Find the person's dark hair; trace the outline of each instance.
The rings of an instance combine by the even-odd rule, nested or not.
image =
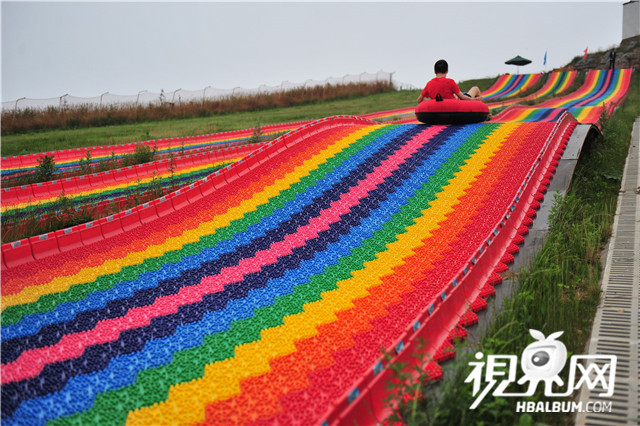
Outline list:
[[[441,59],[436,62],[434,66],[434,70],[436,74],[443,73],[447,73],[448,71],[448,64],[445,60]]]

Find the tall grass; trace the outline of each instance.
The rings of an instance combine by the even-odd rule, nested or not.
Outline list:
[[[600,296],[601,254],[610,235],[624,166],[634,121],[640,114],[640,74],[635,72],[627,98],[604,125],[602,135],[586,143],[579,159],[571,186],[565,199],[556,195],[551,216],[549,233],[541,250],[528,268],[517,275],[517,291],[512,299],[505,301],[504,309],[497,315],[484,338],[470,351],[466,344],[458,346],[458,359],[445,366],[447,380],[436,389],[431,386],[417,402],[411,396],[422,384],[404,384],[402,389],[405,394],[397,397],[399,404],[395,414],[405,419],[422,419],[419,423],[404,422],[410,424],[431,424],[435,425],[472,424],[528,425],[536,423],[557,424],[569,424],[573,422],[571,413],[551,413],[519,414],[514,407],[519,398],[502,398],[487,396],[474,411],[468,410],[474,400],[471,383],[463,382],[471,371],[468,363],[475,360],[471,352],[479,351],[485,354],[513,354],[520,355],[529,342],[529,329],[541,330],[546,336],[555,331],[565,331],[561,339],[571,354],[584,352]],[[540,385],[539,392],[526,400],[547,401]]]

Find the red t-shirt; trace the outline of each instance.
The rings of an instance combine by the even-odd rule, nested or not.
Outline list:
[[[461,92],[454,80],[444,77],[436,77],[429,81],[423,90],[420,96],[428,98],[435,99],[436,95],[439,94],[441,95],[443,99],[455,99],[454,94]]]

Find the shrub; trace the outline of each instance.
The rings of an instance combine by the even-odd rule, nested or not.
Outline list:
[[[154,148],[152,149],[147,145],[137,142],[135,150],[133,154],[133,164],[140,164],[149,162],[153,161],[154,158],[157,151],[157,148],[154,144]]]
[[[46,155],[38,159],[38,165],[36,169],[36,175],[37,182],[43,182],[52,180],[55,173],[55,163],[54,156]]]

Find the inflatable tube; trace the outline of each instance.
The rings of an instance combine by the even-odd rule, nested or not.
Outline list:
[[[465,124],[481,122],[486,120],[489,115],[489,109],[487,105],[480,101],[459,100],[455,99],[445,99],[440,101],[432,100],[426,100],[421,102],[416,108],[415,112],[417,120],[426,124]]]

